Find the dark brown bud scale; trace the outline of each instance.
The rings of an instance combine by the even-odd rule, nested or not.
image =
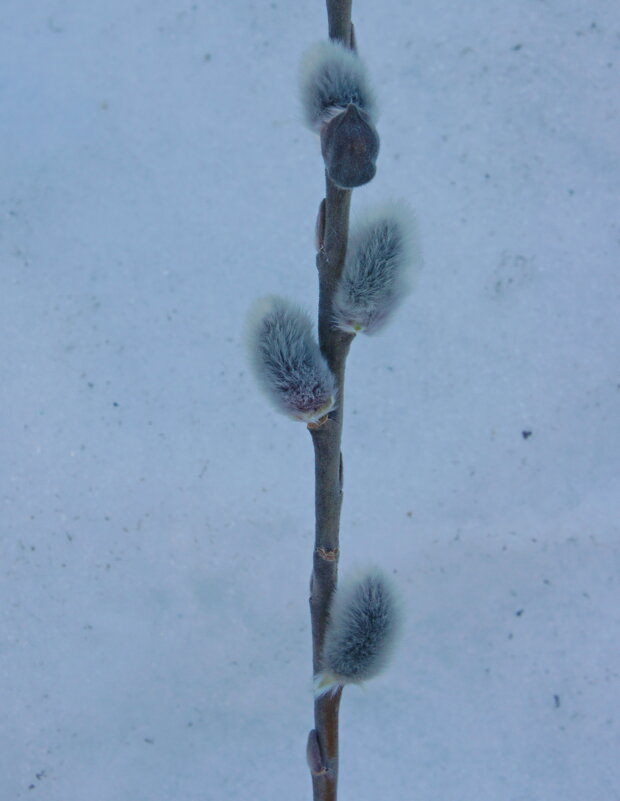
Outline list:
[[[321,146],[327,172],[331,180],[341,189],[351,189],[367,183],[373,178],[376,172],[376,161],[379,150],[379,137],[367,114],[351,103],[346,110],[336,116],[323,126],[321,133]]]

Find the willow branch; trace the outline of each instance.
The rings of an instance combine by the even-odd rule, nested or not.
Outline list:
[[[314,675],[321,670],[321,658],[331,599],[336,586],[339,554],[339,533],[343,477],[341,443],[344,402],[344,383],[346,358],[353,335],[335,329],[332,324],[333,296],[344,266],[348,235],[351,191],[337,188],[326,174],[326,197],[320,211],[317,227],[320,244],[317,260],[319,283],[319,345],[336,379],[338,392],[336,408],[321,425],[310,426],[315,456],[315,541],[310,599]],[[338,772],[338,716],[342,689],[323,695],[314,700],[314,728],[308,737],[308,762],[312,776],[314,801],[336,801]],[[351,0],[327,0],[329,36],[351,45]]]
[[[348,231],[348,221],[351,191],[338,189],[327,177],[327,193],[325,209],[325,237],[323,246],[316,257],[319,274],[319,345],[336,379],[338,389],[337,407],[321,425],[310,427],[315,453],[315,542],[310,600],[313,647],[313,668],[315,675],[321,670],[321,657],[331,598],[336,586],[339,552],[339,532],[342,497],[342,467],[341,442],[344,401],[344,383],[346,358],[353,335],[333,329],[331,321],[334,291],[343,268]],[[313,775],[314,801],[335,801],[338,770],[338,715],[341,692],[321,695],[315,701],[315,734],[322,769],[317,772],[311,767]]]

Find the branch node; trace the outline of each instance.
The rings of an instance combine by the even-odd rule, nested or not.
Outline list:
[[[325,549],[321,547],[317,547],[316,552],[323,560],[331,562],[337,561],[339,557],[339,549]]]
[[[325,425],[328,420],[328,415],[324,415],[324,416],[317,420],[318,421],[308,423],[307,426],[308,430],[313,431],[311,430],[316,430],[321,428]]]
[[[326,774],[328,770],[323,757],[317,730],[313,729],[309,732],[307,744],[307,763],[313,776],[321,776]]]

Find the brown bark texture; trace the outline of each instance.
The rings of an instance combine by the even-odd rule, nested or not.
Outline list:
[[[318,230],[320,246],[316,259],[319,279],[319,308],[318,321],[319,345],[337,381],[337,406],[322,423],[309,426],[315,452],[315,541],[310,598],[313,652],[313,670],[315,675],[321,670],[321,656],[332,595],[336,587],[339,555],[339,532],[343,487],[343,471],[341,443],[344,402],[344,382],[346,358],[353,335],[333,328],[331,319],[334,293],[343,269],[348,237],[351,191],[337,188],[326,175],[326,196],[319,213]],[[335,692],[323,694],[314,700],[314,726],[308,737],[307,756],[312,778],[314,801],[336,801],[338,773],[338,719],[342,688]],[[340,40],[348,46],[353,46],[351,18],[351,0],[327,0],[329,38]]]

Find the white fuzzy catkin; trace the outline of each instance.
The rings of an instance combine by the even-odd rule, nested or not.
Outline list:
[[[337,587],[330,610],[329,621],[325,637],[322,659],[322,670],[315,679],[315,691],[318,695],[349,683],[360,683],[377,675],[383,670],[390,656],[401,625],[400,605],[397,594],[390,579],[380,570],[373,568],[360,576],[350,579]]]
[[[384,326],[395,309],[405,297],[421,267],[415,218],[405,202],[392,201],[367,211],[352,227],[343,272],[334,297],[333,316],[335,326],[347,332],[374,334]]]
[[[336,389],[335,379],[314,338],[310,318],[304,311],[286,299],[278,296],[270,296],[258,300],[250,310],[246,330],[246,340],[250,363],[260,386],[279,411],[297,420],[308,422],[317,421],[335,407]]]
[[[300,70],[300,93],[306,125],[318,132],[324,124],[352,104],[362,111],[366,112],[372,122],[376,122],[376,104],[373,92],[369,85],[364,64],[356,53],[341,43],[330,40],[318,43],[309,49],[302,60]]]

